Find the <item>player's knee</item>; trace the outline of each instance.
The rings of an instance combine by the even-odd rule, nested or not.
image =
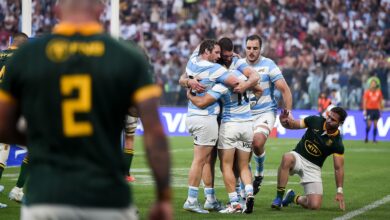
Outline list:
[[[313,210],[319,210],[321,207],[321,201],[319,200],[309,200],[308,203],[308,209]]]
[[[267,136],[266,136],[262,133],[256,133],[253,140],[252,145],[254,149],[263,149],[266,141],[267,140]]]

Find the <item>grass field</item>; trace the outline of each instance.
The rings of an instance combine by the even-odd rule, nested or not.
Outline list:
[[[361,208],[386,197],[389,202],[390,188],[390,142],[373,143],[365,144],[361,141],[345,141],[346,150],[345,159],[345,178],[344,191],[346,203],[346,211],[338,211],[338,204],[333,201],[336,189],[335,184],[332,158],[328,158],[323,168],[324,196],[321,211],[313,211],[305,210],[298,206],[287,207],[279,211],[271,210],[270,205],[275,195],[276,187],[276,173],[283,153],[292,149],[298,140],[284,139],[270,139],[267,143],[267,156],[265,164],[265,179],[260,193],[256,196],[254,212],[250,215],[238,214],[227,215],[216,213],[212,213],[205,215],[191,213],[183,210],[182,206],[187,195],[187,177],[192,158],[192,141],[190,137],[171,137],[170,141],[173,160],[173,167],[172,171],[173,179],[175,219],[278,219],[332,219],[360,209],[364,212],[352,218],[355,219],[390,219],[390,202],[379,205],[375,208],[367,210]],[[141,219],[146,219],[148,210],[154,200],[153,181],[150,176],[149,169],[145,163],[141,142],[141,138],[136,138],[136,156],[133,163],[132,173],[137,179],[133,186],[135,200],[140,212]],[[19,168],[7,168],[0,183],[6,186],[5,192],[0,193],[0,203],[7,203],[8,207],[0,210],[0,220],[8,220],[19,219],[20,205],[8,200],[7,196],[9,191],[16,182]],[[219,170],[217,171],[216,181],[217,197],[225,203],[228,200]],[[290,178],[288,188],[294,188],[297,192],[302,193],[298,178],[295,176]],[[204,203],[203,190],[200,190],[200,202]]]

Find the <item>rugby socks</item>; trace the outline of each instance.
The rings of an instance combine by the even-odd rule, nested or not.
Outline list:
[[[132,149],[128,149],[124,148],[123,156],[124,158],[125,163],[125,167],[128,168],[126,175],[130,176],[130,174],[131,166],[134,155],[134,150]]]
[[[188,195],[187,200],[191,203],[195,203],[193,202],[197,201],[199,189],[198,187],[189,186],[188,191]]]
[[[216,200],[215,192],[214,188],[204,188],[204,192],[206,196],[206,200],[210,203],[214,203]]]
[[[293,199],[293,203],[298,204],[299,204],[298,201],[298,200],[300,196],[301,195],[296,194],[298,195],[295,195]]]
[[[22,162],[19,175],[16,185],[19,188],[23,188],[24,185],[27,177],[28,171],[28,156],[26,155]]]
[[[229,200],[231,203],[235,202],[239,202],[239,198],[237,192],[230,192],[232,193],[228,193],[229,199]]]
[[[5,164],[1,163],[0,164],[0,180],[2,176],[2,174],[5,168]]]
[[[252,184],[248,184],[246,185],[245,186],[245,190],[246,196],[253,195],[253,185]]]
[[[285,187],[277,187],[277,193],[276,197],[282,199],[283,199],[284,193],[285,195]]]
[[[253,154],[255,162],[256,168],[255,172],[255,176],[264,176],[264,171],[263,173],[264,167],[265,155],[265,151],[264,153],[259,156],[258,156],[255,154]]]
[[[376,142],[377,130],[376,126],[375,128],[374,126],[373,133],[373,141]]]

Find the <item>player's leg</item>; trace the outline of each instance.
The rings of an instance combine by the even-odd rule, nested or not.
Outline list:
[[[24,195],[23,188],[28,175],[28,162],[29,164],[28,154],[26,154],[25,158],[24,158],[20,168],[20,171],[19,176],[17,181],[16,186],[13,187],[9,194],[9,199],[18,202],[22,202],[23,197]]]
[[[312,182],[308,183],[304,183],[302,184],[304,188],[305,194],[304,196],[299,195],[294,193],[293,191],[289,191],[286,197],[283,201],[283,206],[288,206],[288,204],[292,202],[296,204],[300,205],[305,208],[313,210],[319,210],[322,204],[322,198],[323,190],[322,183],[320,182]]]
[[[8,158],[10,150],[10,146],[9,145],[0,143],[0,180],[2,176],[2,174],[6,166],[6,162]],[[0,191],[1,193],[4,189],[4,186],[2,185],[0,185]]]
[[[254,192],[252,182],[252,175],[248,165],[248,161],[251,155],[250,152],[245,151],[241,150],[237,150],[236,154],[237,158],[237,162],[240,173],[240,178],[245,187],[245,191],[246,205],[245,204],[244,212],[249,214],[253,212],[254,202],[254,195],[253,197]]]
[[[376,143],[377,142],[376,137],[377,139],[377,133],[378,131],[377,126],[378,120],[373,120],[374,127],[373,130],[373,142]]]
[[[214,146],[211,152],[206,160],[206,163],[203,168],[202,174],[202,178],[204,186],[204,192],[206,200],[204,204],[204,208],[205,210],[214,211],[219,211],[223,209],[221,202],[217,200],[215,191],[214,187],[215,173],[215,165],[217,154],[217,146]]]
[[[297,160],[294,154],[290,152],[283,155],[281,163],[278,169],[277,184],[277,188],[276,197],[273,201],[271,207],[276,209],[280,209],[282,205],[282,202],[285,191],[286,186],[288,182],[288,178],[291,170],[295,169],[299,169],[297,165]]]
[[[201,208],[198,201],[199,187],[202,176],[203,169],[214,148],[215,145],[218,138],[218,125],[215,116],[210,116],[202,117],[198,116],[187,117],[186,124],[190,134],[194,137],[194,155],[192,163],[190,168],[188,182],[188,194],[187,199],[183,206],[185,210],[191,211],[199,213],[208,213],[208,211]]]
[[[125,172],[127,182],[128,181],[131,182],[135,181],[135,179],[131,174],[131,167],[134,155],[134,141],[135,133],[138,123],[138,119],[139,118],[128,115],[127,114],[125,122],[124,137],[124,142],[123,155],[125,163],[125,167],[127,168],[126,174]]]
[[[260,115],[256,117],[253,125],[254,129],[254,133],[252,145],[253,147],[253,159],[255,162],[255,173],[253,183],[254,192],[255,196],[260,190],[260,187],[264,177],[264,165],[266,153],[265,150],[265,144],[269,136],[272,129],[273,129],[276,117],[275,113],[271,112],[267,112]]]
[[[223,149],[221,149],[221,145],[219,145],[219,150],[218,150],[221,163],[221,168],[224,182],[226,190],[228,193],[229,200],[230,204],[227,208],[221,211],[221,212],[226,213],[230,213],[241,212],[242,210],[241,204],[239,202],[239,198],[237,193],[235,189],[236,183],[236,179],[233,170],[234,158],[235,152],[235,148]]]

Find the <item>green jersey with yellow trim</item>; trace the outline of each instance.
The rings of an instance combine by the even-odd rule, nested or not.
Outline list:
[[[1,82],[4,76],[6,67],[5,66],[6,63],[9,57],[13,56],[12,55],[15,51],[15,49],[6,49],[8,50],[4,50],[0,52],[0,82]]]
[[[122,125],[129,106],[160,95],[161,91],[154,85],[148,71],[148,64],[141,53],[136,49],[123,45],[102,32],[100,25],[78,29],[69,25],[59,25],[55,29],[54,34],[35,39],[19,48],[10,59],[0,91],[0,99],[17,102],[22,114],[26,119],[28,127],[27,138],[30,160],[30,175],[27,184],[26,205],[45,204],[57,204],[87,207],[121,208],[129,206],[132,202],[130,190],[123,174],[126,168],[122,156],[122,151],[119,147]]]
[[[294,150],[301,155],[306,159],[314,164],[319,165],[317,166],[322,167],[325,160],[328,156],[335,153],[342,155],[344,154],[344,147],[340,133],[338,130],[333,134],[327,134],[325,128],[325,123],[326,119],[320,116],[309,116],[304,119],[304,122],[307,128],[306,132],[296,146]]]

